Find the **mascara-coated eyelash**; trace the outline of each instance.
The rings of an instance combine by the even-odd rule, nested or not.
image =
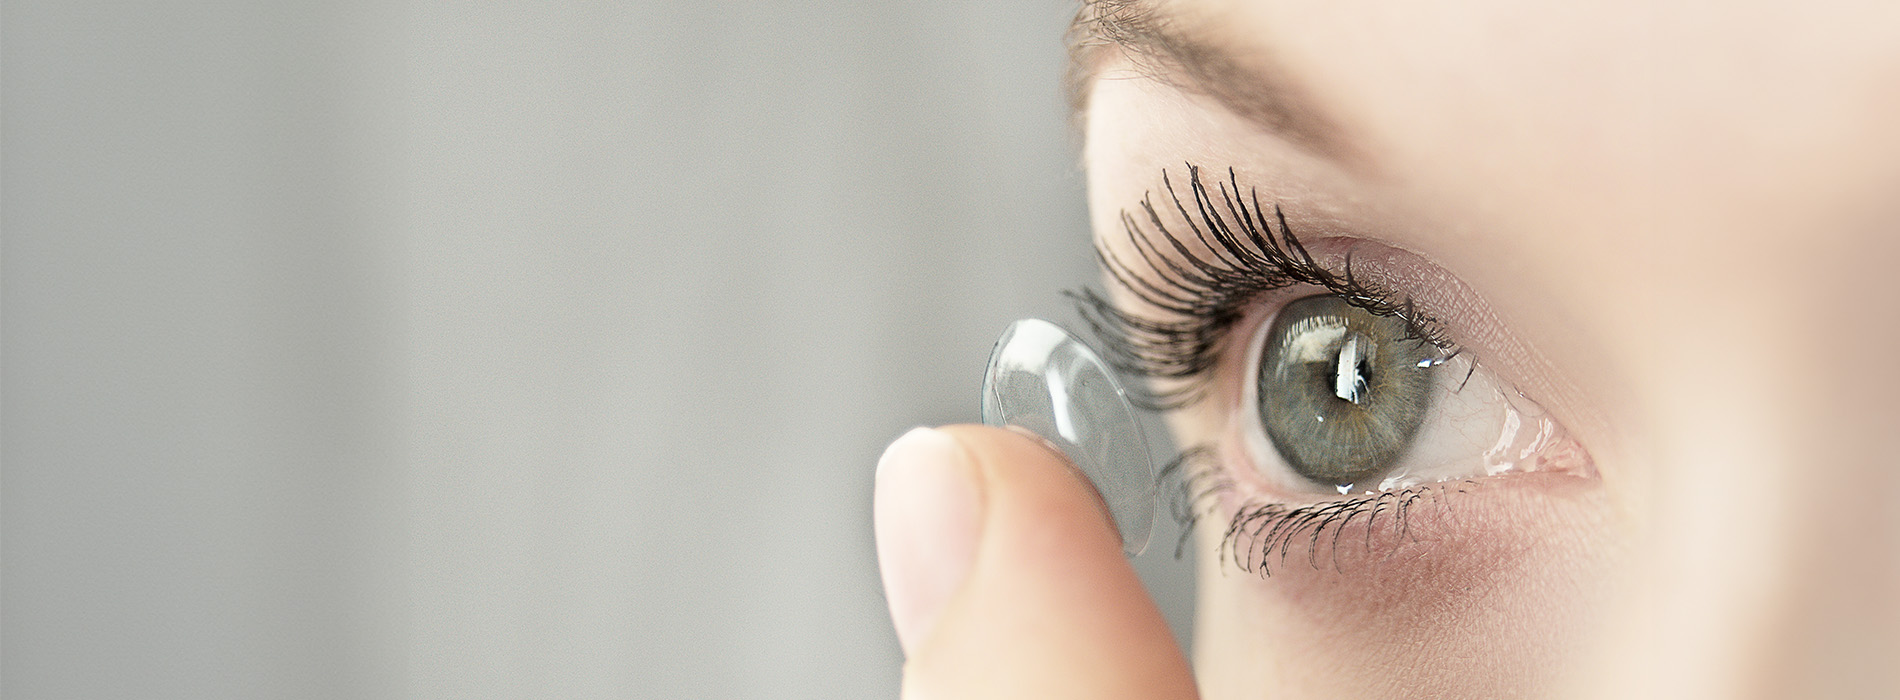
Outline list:
[[[1369,313],[1403,320],[1410,337],[1454,354],[1456,350],[1436,319],[1418,310],[1410,297],[1401,297],[1354,275],[1350,253],[1338,272],[1318,264],[1289,226],[1277,203],[1269,215],[1256,190],[1248,189],[1244,198],[1234,170],[1210,192],[1202,180],[1200,167],[1187,163],[1192,209],[1182,200],[1165,169],[1161,177],[1169,199],[1193,242],[1172,231],[1147,195],[1140,204],[1145,224],[1129,211],[1121,212],[1121,225],[1130,247],[1150,274],[1144,275],[1100,241],[1095,245],[1096,255],[1112,280],[1142,304],[1160,313],[1153,318],[1120,309],[1107,296],[1090,289],[1068,293],[1103,346],[1105,359],[1121,372],[1153,379],[1178,380],[1163,388],[1149,388],[1143,402],[1159,410],[1179,408],[1197,401],[1228,333],[1245,318],[1251,304],[1268,292],[1303,284],[1317,287]]]

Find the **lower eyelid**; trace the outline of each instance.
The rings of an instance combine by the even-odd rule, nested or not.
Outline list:
[[[1218,537],[1217,556],[1224,566],[1298,588],[1303,584],[1330,580],[1332,574],[1350,575],[1375,588],[1382,580],[1401,583],[1403,597],[1417,597],[1419,584],[1461,580],[1490,571],[1506,557],[1522,556],[1537,543],[1549,548],[1553,539],[1589,530],[1580,521],[1597,507],[1589,502],[1604,497],[1600,489],[1589,488],[1590,481],[1557,474],[1531,473],[1432,484],[1350,498],[1304,503],[1233,497],[1212,498],[1202,486],[1202,508],[1191,520],[1208,519]],[[1364,587],[1357,585],[1341,589],[1327,588],[1327,595],[1350,595]]]

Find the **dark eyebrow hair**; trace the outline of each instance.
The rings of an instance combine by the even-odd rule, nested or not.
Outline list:
[[[1152,0],[1084,0],[1067,33],[1070,61],[1065,84],[1073,116],[1079,123],[1086,111],[1090,86],[1109,49],[1120,48],[1143,74],[1180,89],[1211,97],[1229,111],[1302,148],[1350,167],[1364,164],[1364,158],[1341,127],[1317,107],[1295,79],[1273,64],[1242,63],[1230,51],[1181,26],[1178,18],[1162,13]]]

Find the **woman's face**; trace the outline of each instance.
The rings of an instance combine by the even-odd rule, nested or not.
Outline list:
[[[1892,237],[1900,212],[1900,5],[1814,8],[1702,3],[1391,3],[1187,0],[1098,4],[1085,13],[1082,77],[1091,209],[1097,243],[1124,278],[1108,287],[1130,338],[1121,349],[1182,407],[1169,415],[1180,445],[1205,448],[1186,468],[1203,568],[1194,662],[1206,697],[1603,697],[1660,691],[1733,698],[1764,690],[1807,695],[1900,681],[1897,478],[1884,454],[1896,415],[1885,395],[1896,388]],[[1349,300],[1339,307],[1298,299],[1332,295]]]

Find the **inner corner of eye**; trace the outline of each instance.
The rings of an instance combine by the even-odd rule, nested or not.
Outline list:
[[[1321,295],[1288,302],[1269,321],[1259,337],[1248,394],[1249,444],[1257,446],[1256,463],[1265,478],[1287,488],[1320,493],[1364,493],[1450,480],[1537,469],[1563,441],[1561,429],[1541,409],[1462,356],[1421,341],[1404,320],[1367,311],[1336,296]]]

